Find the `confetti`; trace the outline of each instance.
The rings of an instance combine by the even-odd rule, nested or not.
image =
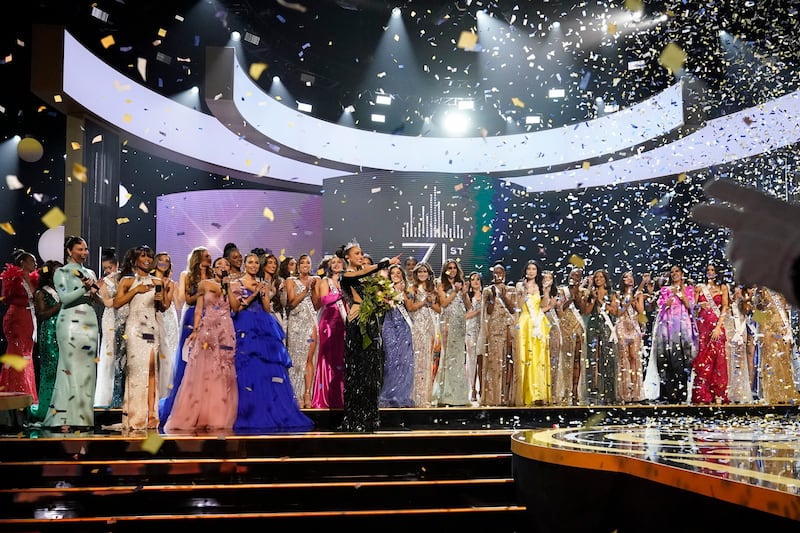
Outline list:
[[[669,43],[662,52],[659,57],[659,64],[660,64],[669,70],[669,72],[675,75],[683,69],[683,66],[687,59],[687,55],[679,46],[674,43]]]
[[[263,216],[271,221],[274,221],[274,214],[272,210],[268,207],[264,207],[263,212]]]
[[[10,174],[6,176],[6,184],[9,190],[16,190],[24,188],[23,184],[21,183],[16,175],[10,175]]]
[[[64,212],[58,207],[54,207],[45,214],[41,219],[44,224],[50,229],[58,227],[63,225],[66,220],[66,216]]]
[[[577,255],[573,254],[569,257],[569,258],[568,262],[572,265],[578,268],[584,268],[585,264],[585,260]]]
[[[257,62],[251,64],[249,68],[249,76],[255,80],[258,80],[261,76],[266,69],[267,71],[268,65],[265,63]]]
[[[116,219],[116,223],[119,225],[124,224],[130,222],[129,218],[125,217],[119,217]]]
[[[30,364],[30,360],[18,355],[9,354],[5,354],[0,357],[0,363],[9,367],[10,367],[16,371],[21,372]]]
[[[478,41],[478,35],[471,31],[462,31],[460,35],[458,40],[457,47],[461,49],[465,49],[469,50],[474,49]]]
[[[74,163],[72,170],[72,177],[81,182],[81,183],[85,183],[88,181],[87,172],[87,168],[83,165],[78,163]]]
[[[112,34],[107,36],[102,38],[100,42],[103,47],[103,48],[107,49],[114,45],[115,44],[115,40]]]
[[[149,453],[155,455],[159,451],[163,444],[164,440],[158,433],[154,432],[149,432],[146,437],[143,441],[141,446],[141,450]]]

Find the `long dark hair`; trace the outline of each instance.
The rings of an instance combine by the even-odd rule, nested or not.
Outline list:
[[[143,253],[152,258],[155,258],[155,251],[147,245],[141,245],[137,247],[129,249],[126,254],[121,270],[121,277],[134,275],[136,271],[136,263],[139,256]]]
[[[527,279],[527,272],[528,266],[532,265],[536,266],[537,271],[534,280],[539,288],[540,292],[540,295],[542,295],[542,277],[543,271],[541,266],[538,261],[534,259],[529,259],[526,263],[523,269],[522,276],[519,282],[525,282]]]

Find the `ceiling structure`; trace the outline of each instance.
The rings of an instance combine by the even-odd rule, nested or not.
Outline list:
[[[306,115],[341,126],[397,136],[495,138],[573,126],[632,107],[663,92],[687,75],[703,83],[702,119],[715,119],[783,96],[799,88],[798,1],[752,0],[690,2],[682,0],[601,2],[597,0],[527,2],[464,0],[449,1],[323,0],[291,2],[287,0],[202,0],[169,2],[109,0],[63,2],[42,0],[26,7],[31,22],[60,24],[110,66],[151,90],[211,114],[207,101],[205,63],[208,47],[236,47],[238,58],[261,90],[295,111],[299,103],[312,105]],[[686,56],[682,68],[673,74],[662,54],[671,42]],[[444,118],[460,112],[468,118],[464,130],[454,133],[445,129]],[[19,129],[23,118],[9,107],[0,125],[4,130]],[[549,89],[562,89],[565,96],[552,98]],[[199,91],[194,100],[186,99],[193,86]],[[378,95],[387,96],[390,105],[379,104]],[[373,122],[373,114],[383,114],[385,122]],[[239,43],[231,40],[233,31],[242,35]],[[676,140],[665,135],[659,142],[665,144]],[[468,100],[474,109],[458,110]]]

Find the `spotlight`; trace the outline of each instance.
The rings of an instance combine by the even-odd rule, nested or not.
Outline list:
[[[560,28],[560,22],[558,21],[554,21],[552,24],[551,29],[554,30],[559,30]]]
[[[470,124],[470,119],[466,114],[454,112],[449,112],[445,114],[443,125],[446,132],[456,135],[462,134],[466,131]]]
[[[274,75],[272,79],[273,83],[280,83],[280,79],[279,76],[276,75],[275,77]]]
[[[198,94],[199,92],[199,88],[197,86],[193,86],[191,89],[192,94]]]
[[[241,36],[240,32],[236,31],[233,31],[230,36],[230,39],[235,42],[237,42],[241,40]]]
[[[348,106],[344,108],[344,111],[348,113],[354,113],[355,111],[355,109],[353,105],[348,105]]]
[[[399,17],[401,14],[401,9],[398,7],[394,7],[392,10],[392,15],[395,17]]]

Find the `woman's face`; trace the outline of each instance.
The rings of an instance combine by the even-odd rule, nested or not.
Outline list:
[[[670,275],[672,282],[676,283],[682,280],[683,276],[683,273],[680,267],[674,266],[673,266],[670,271]]]
[[[525,275],[526,279],[535,279],[537,275],[538,271],[538,269],[536,265],[532,263],[526,266]]]
[[[297,269],[297,263],[296,259],[292,259],[288,262],[287,267],[288,271],[290,275],[294,275],[296,273]]]
[[[310,273],[311,267],[311,262],[309,257],[304,256],[300,260],[298,264],[298,270],[300,275],[306,275]]]
[[[207,250],[203,250],[201,255],[201,259],[200,263],[202,267],[207,267],[211,266],[212,260],[211,253]]]
[[[243,261],[242,253],[238,250],[233,250],[230,254],[228,258],[229,266],[237,270],[241,269]]]
[[[501,266],[497,266],[493,268],[493,278],[496,283],[500,283],[504,282],[505,278],[505,269]]]
[[[171,260],[169,256],[165,254],[161,254],[156,257],[156,269],[163,273],[167,272],[171,266]]]
[[[458,273],[458,269],[457,265],[453,262],[449,262],[447,263],[445,271],[447,276],[451,279],[455,279]]]
[[[254,255],[248,255],[245,261],[245,272],[253,277],[257,276],[259,271],[260,265],[258,257]]]
[[[76,263],[82,264],[86,261],[89,252],[85,242],[81,240],[74,244],[72,248],[68,252],[69,256],[72,261]]]
[[[542,278],[543,284],[552,284],[553,280],[553,274],[549,272],[543,272]]]
[[[339,256],[334,256],[329,260],[328,267],[331,273],[337,274],[343,271],[344,267],[343,261]]]
[[[36,270],[37,264],[35,257],[29,255],[25,255],[21,263],[21,267],[25,272],[30,273]]]
[[[625,272],[623,276],[623,285],[627,287],[628,286],[632,286],[634,283],[634,278],[632,273],[630,272]]]
[[[153,261],[153,257],[149,253],[145,251],[141,251],[138,256],[135,264],[137,269],[145,272],[149,272],[152,268]]]
[[[598,271],[594,274],[593,279],[594,284],[596,287],[600,287],[605,286],[606,282],[605,276],[604,276],[603,272]]]
[[[706,271],[707,279],[712,280],[716,279],[716,270],[714,266],[715,265],[708,265]]]
[[[469,279],[470,285],[473,290],[477,292],[480,290],[481,286],[481,279],[479,274],[472,274]]]
[[[264,272],[270,276],[274,276],[278,269],[278,264],[276,258],[270,256],[265,262],[264,268]]]
[[[111,274],[117,270],[118,266],[117,262],[109,259],[102,261],[101,265],[103,270],[104,275],[107,276]]]
[[[352,246],[348,251],[346,255],[348,261],[351,266],[358,268],[362,266],[364,261],[363,254],[362,250],[357,246]]]
[[[213,267],[214,273],[217,278],[221,278],[225,276],[229,272],[230,268],[230,264],[228,260],[223,258],[220,258],[215,262]]]
[[[403,281],[403,275],[400,269],[396,267],[390,270],[390,278],[393,283],[398,283]]]

